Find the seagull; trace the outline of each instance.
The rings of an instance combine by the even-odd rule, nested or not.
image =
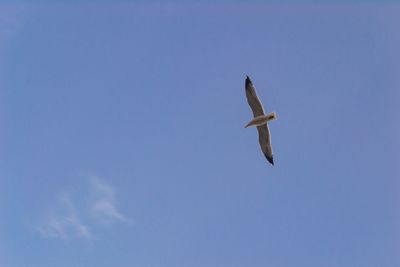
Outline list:
[[[246,75],[245,86],[246,95],[248,103],[252,110],[254,118],[245,126],[245,128],[253,126],[256,126],[258,131],[259,137],[259,143],[262,151],[269,163],[274,164],[271,142],[271,138],[267,122],[277,119],[275,112],[272,112],[266,115],[265,115],[263,107],[256,93],[255,87],[253,85],[248,75],[247,77]]]

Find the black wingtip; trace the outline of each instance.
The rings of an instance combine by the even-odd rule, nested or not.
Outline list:
[[[249,77],[249,76],[246,75],[246,79],[245,84],[247,86],[250,84],[252,84],[252,82]]]
[[[264,154],[269,163],[271,163],[273,166],[274,164],[273,156],[271,156],[269,157],[266,153]]]

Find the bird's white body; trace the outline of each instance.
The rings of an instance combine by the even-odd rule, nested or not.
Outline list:
[[[253,126],[260,126],[265,124],[269,121],[271,121],[277,119],[276,114],[275,112],[271,112],[270,114],[258,116],[251,120],[245,127],[245,128]]]
[[[252,82],[248,76],[246,78],[245,85],[246,97],[249,104],[252,110],[254,119],[249,122],[246,127],[252,126],[256,126],[258,132],[259,138],[259,143],[262,151],[269,163],[274,164],[273,154],[272,150],[271,141],[271,137],[269,129],[267,122],[276,119],[276,115],[275,112],[270,113],[267,115],[265,115],[263,106],[256,93],[255,87],[253,86]]]

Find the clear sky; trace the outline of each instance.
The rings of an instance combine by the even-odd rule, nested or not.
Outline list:
[[[250,3],[141,3],[29,4],[0,4],[0,266],[9,267],[298,267],[400,267],[400,144],[399,140],[400,86],[400,5],[372,3],[366,4],[318,4],[310,2],[304,4]],[[252,114],[244,95],[245,74],[251,77],[267,112],[275,111],[279,119],[270,123],[275,166],[269,165],[260,150],[256,129],[244,129]]]

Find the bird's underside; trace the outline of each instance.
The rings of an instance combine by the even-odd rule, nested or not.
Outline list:
[[[252,82],[248,76],[246,78],[245,85],[246,95],[248,103],[252,110],[254,119],[245,127],[255,125],[257,128],[259,136],[259,143],[262,151],[269,163],[274,164],[272,148],[271,143],[271,138],[268,126],[268,121],[269,121],[277,118],[274,112],[269,114],[265,116],[263,107],[256,93],[255,87],[253,86]]]
[[[271,112],[270,114],[265,115],[261,115],[254,118],[245,126],[245,128],[253,126],[260,126],[265,124],[269,121],[274,120],[276,119],[276,115],[275,112]]]

